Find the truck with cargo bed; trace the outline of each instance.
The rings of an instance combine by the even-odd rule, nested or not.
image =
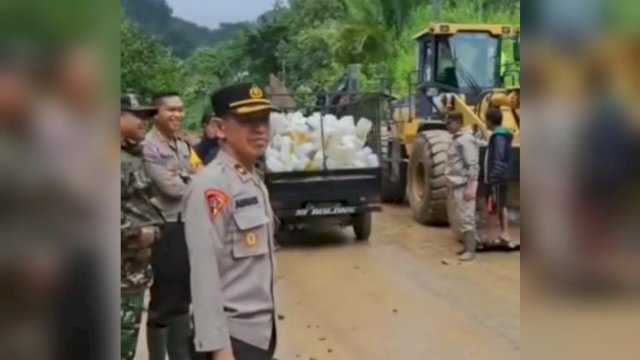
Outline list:
[[[313,135],[306,134],[304,126],[296,135],[289,131],[279,131],[286,136],[280,136],[272,118],[272,142],[264,166],[264,181],[269,192],[271,204],[280,224],[280,228],[297,227],[316,223],[352,226],[357,240],[362,241],[368,240],[372,226],[372,212],[381,211],[382,174],[379,159],[381,144],[381,120],[389,115],[390,99],[385,93],[360,93],[352,91],[341,91],[330,94],[325,93],[321,96],[305,96],[313,100],[311,106],[298,106],[288,109],[281,109],[283,114],[276,115],[282,118],[301,117],[306,119],[308,130],[316,129],[316,141],[311,150],[302,149],[303,163],[298,159],[293,160],[295,164],[284,169],[287,158],[300,154],[305,141],[311,144]],[[341,163],[336,159],[345,154],[336,152],[352,150],[346,140],[348,129],[354,130],[350,123],[344,131],[330,129],[332,120],[335,126],[342,121],[351,122],[357,129],[368,128],[367,136],[362,136],[362,148],[357,152],[358,156],[366,154],[363,158],[354,158],[353,163]],[[289,150],[290,143],[301,140],[297,150]],[[270,93],[270,98],[274,101],[279,95]],[[347,145],[335,144],[341,138]],[[291,136],[285,141],[281,138]]]

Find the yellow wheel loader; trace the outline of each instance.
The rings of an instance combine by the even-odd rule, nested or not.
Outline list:
[[[465,126],[481,140],[487,141],[490,135],[485,119],[486,110],[491,106],[499,107],[503,114],[503,126],[513,132],[514,138],[513,144],[516,160],[515,199],[511,199],[511,205],[519,205],[520,91],[519,82],[519,27],[508,25],[462,24],[435,23],[414,37],[419,43],[417,71],[409,75],[407,82],[411,95],[396,102],[392,118],[383,131],[383,199],[388,202],[402,201],[406,195],[416,221],[423,224],[447,223],[447,192],[445,176],[447,153],[451,140],[444,121],[448,114],[458,113],[463,116]]]

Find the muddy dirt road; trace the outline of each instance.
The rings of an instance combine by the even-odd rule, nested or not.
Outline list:
[[[448,229],[424,227],[412,222],[408,207],[385,207],[384,212],[375,216],[373,234],[369,243],[353,243],[351,229],[314,230],[288,234],[285,240],[288,244],[278,254],[278,313],[282,315],[279,323],[279,346],[276,358],[280,360],[310,359],[325,360],[413,360],[518,359],[520,346],[520,253],[501,253],[481,254],[476,262],[460,265],[452,255],[457,247]]]
[[[448,228],[425,227],[414,223],[407,206],[385,207],[384,212],[375,215],[372,237],[369,243],[354,243],[352,229],[298,232],[287,234],[285,247],[278,252],[278,276],[277,291],[279,343],[276,359],[281,360],[485,360],[504,360],[519,359],[520,337],[520,253],[501,253],[481,254],[474,263],[459,264],[453,255],[457,247]],[[147,360],[144,325],[141,332],[136,360]]]

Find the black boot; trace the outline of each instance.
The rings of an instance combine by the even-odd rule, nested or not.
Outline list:
[[[189,360],[191,357],[190,345],[191,333],[191,324],[189,315],[184,315],[173,318],[169,323],[169,331],[167,341],[167,351],[169,356],[169,360]]]
[[[474,231],[466,231],[463,235],[464,252],[457,257],[461,261],[470,261],[475,258],[476,248],[476,237]]]
[[[167,347],[168,327],[163,327],[147,326],[147,341],[149,360],[165,360],[166,357]]]

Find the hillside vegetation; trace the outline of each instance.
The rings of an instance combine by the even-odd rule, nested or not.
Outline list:
[[[173,16],[172,10],[164,0],[121,0],[122,7],[127,17],[139,26],[146,32],[153,35],[165,46],[169,47],[176,57],[184,59],[191,55],[198,47],[213,46],[233,38],[240,32],[251,27],[250,22],[232,23],[221,23],[218,29],[212,30]]]
[[[122,43],[122,90],[148,94],[153,91],[170,89],[180,91],[188,104],[187,126],[195,127],[200,114],[207,105],[207,96],[213,89],[239,81],[251,81],[265,86],[271,73],[285,79],[287,87],[294,91],[315,90],[328,87],[343,74],[347,65],[353,63],[361,64],[365,89],[376,89],[380,77],[391,79],[394,92],[401,95],[408,91],[406,84],[407,74],[415,68],[417,46],[412,37],[433,21],[433,10],[430,3],[423,0],[290,0],[287,4],[278,1],[273,9],[256,21],[254,25],[242,29],[229,40],[214,46],[199,46],[187,59],[181,59],[174,47],[165,47],[162,33],[143,31],[123,16],[121,29]],[[491,23],[520,24],[519,0],[441,0],[441,21],[463,23]]]

